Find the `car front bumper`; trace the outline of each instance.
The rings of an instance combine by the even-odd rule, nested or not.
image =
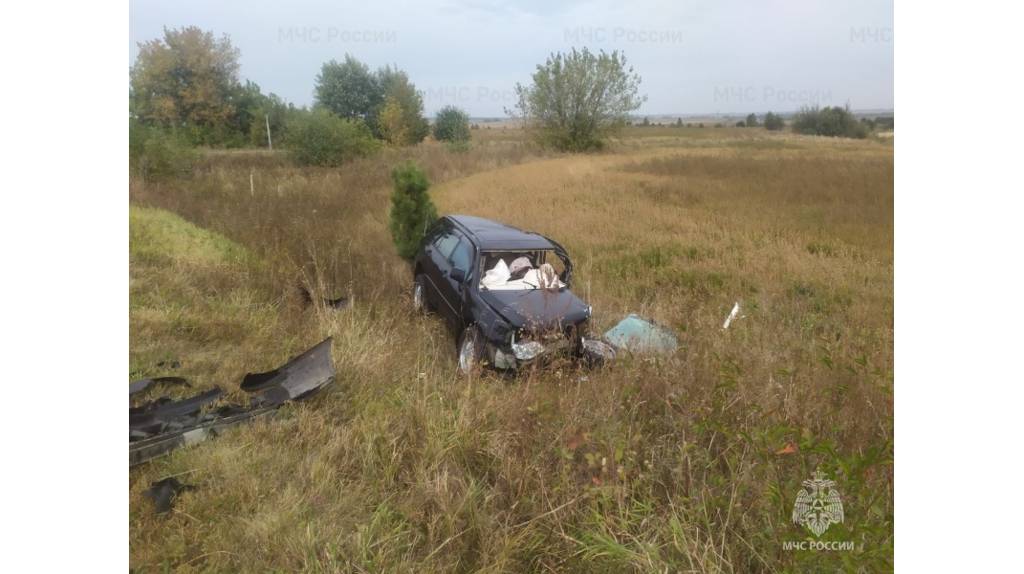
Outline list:
[[[561,338],[542,342],[543,350],[528,358],[518,358],[511,345],[498,345],[488,342],[486,347],[486,355],[490,362],[495,368],[503,370],[515,369],[542,362],[561,356],[567,356],[572,354],[575,346],[569,338]]]

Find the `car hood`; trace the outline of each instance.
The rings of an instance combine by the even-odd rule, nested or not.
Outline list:
[[[536,289],[532,290],[480,290],[480,297],[497,312],[515,329],[546,330],[578,324],[588,319],[590,314],[589,306],[576,296],[567,287],[557,290]]]

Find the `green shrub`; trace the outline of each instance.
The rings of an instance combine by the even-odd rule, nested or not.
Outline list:
[[[802,134],[834,137],[865,138],[868,133],[868,128],[857,120],[848,108],[834,107],[819,108],[815,106],[802,108],[794,117],[792,123],[793,131]]]
[[[781,116],[777,115],[772,112],[768,112],[764,118],[764,127],[770,131],[775,131],[782,130],[785,124]]]
[[[155,180],[188,175],[198,157],[198,152],[191,146],[188,138],[182,134],[144,125],[134,120],[130,120],[129,129],[129,168],[146,180]]]
[[[467,142],[470,138],[469,115],[457,107],[449,105],[444,107],[437,113],[433,127],[433,134],[434,138],[440,141],[453,142]]]
[[[746,117],[745,122],[745,127],[758,127],[759,124],[757,118],[756,114],[752,113]]]
[[[349,160],[371,154],[378,149],[379,145],[364,122],[360,120],[343,119],[325,110],[318,109],[311,112],[293,115],[286,127],[286,143],[296,162],[302,165],[331,166],[338,166]]]
[[[396,167],[392,172],[393,188],[389,218],[389,228],[398,253],[404,259],[411,260],[415,255],[422,237],[437,218],[436,209],[427,192],[430,185],[424,172],[413,162],[407,162]]]

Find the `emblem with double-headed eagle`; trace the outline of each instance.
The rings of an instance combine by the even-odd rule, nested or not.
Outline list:
[[[820,536],[833,524],[844,522],[844,510],[838,491],[834,489],[835,482],[826,478],[822,471],[814,471],[812,479],[803,481],[804,488],[799,491],[792,513],[792,519],[794,523],[807,527],[816,536]]]

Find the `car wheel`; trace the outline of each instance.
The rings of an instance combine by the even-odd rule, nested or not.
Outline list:
[[[414,280],[413,291],[413,307],[415,312],[420,313],[426,313],[428,310],[428,305],[426,299],[424,276],[421,274],[417,274]]]
[[[478,329],[475,325],[471,325],[464,330],[459,340],[458,347],[458,369],[460,374],[467,375],[473,371],[480,363],[484,353],[484,343]]]

